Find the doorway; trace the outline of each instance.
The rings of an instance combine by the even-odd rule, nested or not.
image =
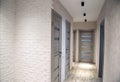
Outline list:
[[[93,53],[94,49],[93,51],[94,47],[94,31],[93,30],[91,31],[78,31],[80,32],[79,41],[79,45],[80,43],[79,48],[79,62],[92,63],[93,63],[94,53],[93,55],[94,51]]]
[[[99,77],[102,78],[103,78],[103,74],[104,60],[104,37],[105,39],[104,32],[104,20],[103,20],[100,25],[100,46],[99,59]]]
[[[51,82],[61,82],[61,36],[62,22],[62,18],[56,11],[52,10],[52,27],[51,25],[52,29],[51,32],[52,30],[52,35],[51,39],[52,37],[51,44],[52,44],[51,47],[52,51],[51,49],[52,53],[51,51],[52,55],[51,53]]]
[[[73,33],[73,61],[75,64],[76,60],[76,30],[74,30]]]
[[[70,28],[71,26],[70,21],[69,23],[66,19],[66,54],[65,59],[66,57],[65,62],[66,62],[65,65],[65,77],[67,78],[69,74],[70,68]]]

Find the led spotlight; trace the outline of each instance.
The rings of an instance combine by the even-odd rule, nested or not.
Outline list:
[[[84,2],[82,0],[81,5],[82,6],[84,6]]]
[[[87,22],[87,19],[83,20],[86,22]]]
[[[83,13],[83,16],[86,16],[86,13]]]

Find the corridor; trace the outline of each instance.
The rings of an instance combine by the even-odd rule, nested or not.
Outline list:
[[[0,0],[0,82],[120,82],[120,23],[120,0]]]

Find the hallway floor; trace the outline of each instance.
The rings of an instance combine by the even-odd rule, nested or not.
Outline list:
[[[70,72],[70,77],[69,75],[68,80],[67,78],[65,82],[102,82],[100,81],[102,80],[97,78],[97,73],[96,66],[94,64],[84,63],[75,63],[75,64],[71,71]]]

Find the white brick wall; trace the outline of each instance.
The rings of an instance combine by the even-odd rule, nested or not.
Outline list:
[[[16,2],[14,0],[1,0],[0,11],[0,82],[51,82],[51,0],[16,0]],[[15,15],[15,9],[16,11],[16,18]],[[15,46],[14,48],[14,44],[15,42]],[[15,4],[15,2],[16,3],[16,7]],[[15,67],[14,65],[15,62]],[[15,47],[15,51],[14,49]]]
[[[50,82],[51,80],[51,59],[51,0],[17,0],[16,3],[17,6],[16,11],[16,42],[17,40],[16,47],[16,69],[17,81],[15,82]]]
[[[14,60],[13,62],[14,58],[14,51],[13,53],[14,49],[15,38],[14,34],[15,30],[15,0],[0,0],[0,82],[14,82]]]

